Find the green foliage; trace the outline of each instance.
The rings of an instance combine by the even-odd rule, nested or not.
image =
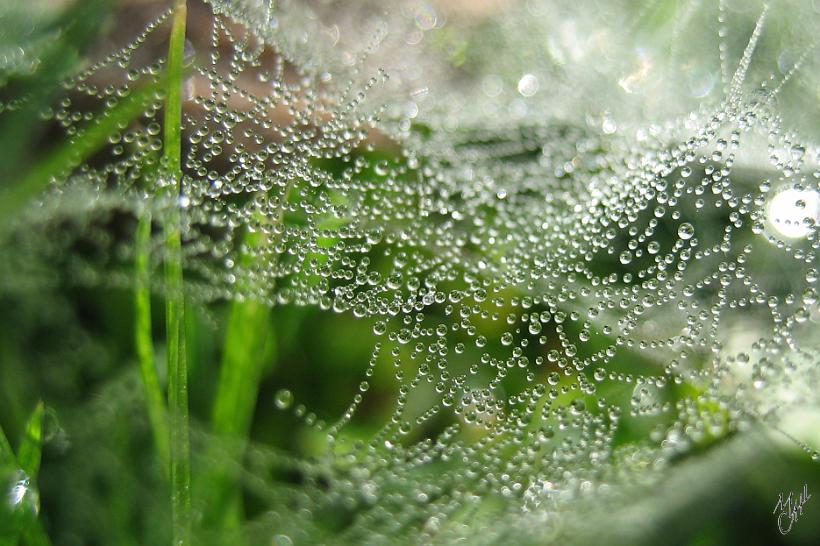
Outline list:
[[[0,428],[0,483],[6,491],[10,490],[0,509],[0,543],[16,544],[21,538],[26,545],[41,546],[51,544],[37,514],[39,510],[39,499],[36,487],[40,464],[43,440],[43,422],[45,411],[44,404],[39,402],[26,423],[25,433],[20,443],[16,457],[2,428]]]

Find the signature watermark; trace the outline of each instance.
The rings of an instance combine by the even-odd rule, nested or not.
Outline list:
[[[797,495],[790,491],[784,499],[784,493],[780,494],[776,505],[772,513],[777,515],[777,523],[779,531],[784,535],[790,532],[794,524],[803,513],[803,506],[811,497],[807,488],[807,484],[804,484],[801,492]]]

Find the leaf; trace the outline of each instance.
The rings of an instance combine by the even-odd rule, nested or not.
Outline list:
[[[36,480],[39,471],[42,450],[44,406],[42,402],[39,402],[32,413],[26,425],[25,431],[18,452],[18,462],[22,470],[28,475],[31,480]]]
[[[180,214],[178,207],[174,203],[165,226],[165,237],[168,254],[165,265],[165,278],[168,290],[166,301],[166,320],[168,355],[168,405],[171,418],[170,445],[170,461],[171,497],[174,544],[185,545],[190,543],[191,533],[191,479],[187,365],[184,322],[184,304]],[[183,65],[187,12],[186,0],[176,0],[172,20],[171,36],[168,48],[163,159],[167,174],[176,182],[165,191],[180,192],[182,182],[181,159],[182,89],[184,69]]]
[[[162,80],[155,80],[137,89],[123,99],[114,107],[106,111],[95,120],[87,124],[85,128],[79,132],[78,136],[62,143],[48,154],[19,182],[0,195],[0,222],[5,221],[9,216],[18,211],[47,187],[52,178],[63,175],[90,157],[106,143],[108,137],[120,127],[129,123],[141,115],[146,105],[155,99],[156,93],[161,90]]]
[[[1,426],[0,429],[0,467],[10,465],[16,464],[16,457],[6,436]]]
[[[17,467],[23,470],[31,481],[35,481],[39,471],[41,457],[44,404],[39,402],[29,419],[19,450],[19,456],[16,457],[1,426],[0,429],[0,469],[12,467]],[[0,525],[0,543],[6,540],[11,544],[16,544],[18,537],[22,535],[26,544],[37,546],[50,544],[49,538],[43,527],[40,518],[33,516],[28,517],[17,515],[11,523],[11,537],[3,530],[8,530],[6,525]]]
[[[241,458],[244,445],[249,433],[263,371],[276,345],[276,336],[271,324],[271,309],[268,305],[251,300],[232,303],[226,331],[218,388],[212,414],[213,432],[228,438],[226,444],[234,448],[228,455],[230,459]],[[238,488],[227,464],[217,464],[212,474],[212,497],[209,507],[213,521],[227,522],[238,520]],[[247,232],[244,237],[247,247],[257,248],[266,243],[267,239],[259,234]],[[241,259],[246,266],[253,258],[245,253]]]
[[[37,123],[40,110],[49,105],[60,91],[60,82],[76,70],[89,46],[94,43],[110,8],[111,0],[86,0],[74,3],[59,17],[45,28],[39,29],[39,33],[47,38],[46,43],[51,42],[37,59],[39,68],[32,76],[12,79],[9,83],[11,96],[27,98],[21,109],[3,113],[3,122],[0,126],[0,180],[9,181],[17,180],[17,170],[32,148],[31,144],[44,128]],[[4,24],[14,24],[5,20]]]
[[[156,367],[154,346],[152,336],[151,308],[150,266],[151,215],[147,211],[140,217],[137,232],[137,253],[135,264],[136,287],[134,296],[135,312],[135,342],[145,396],[147,412],[160,462],[167,473],[170,460],[169,450],[170,433],[166,417],[166,406]]]

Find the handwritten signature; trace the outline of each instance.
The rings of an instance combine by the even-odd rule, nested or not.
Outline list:
[[[794,524],[803,513],[803,506],[811,497],[807,488],[807,484],[804,484],[803,488],[799,495],[795,495],[790,491],[784,500],[783,492],[779,496],[778,501],[774,509],[773,514],[778,513],[777,520],[778,528],[782,535],[786,535],[791,529]]]

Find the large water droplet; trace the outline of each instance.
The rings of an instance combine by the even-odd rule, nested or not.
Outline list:
[[[685,222],[679,225],[677,233],[679,238],[683,240],[688,240],[692,238],[695,232],[694,228],[692,224],[687,222]]]
[[[294,397],[291,391],[287,389],[281,389],[276,392],[274,399],[274,402],[277,408],[283,410],[289,408],[292,404],[294,400]]]

